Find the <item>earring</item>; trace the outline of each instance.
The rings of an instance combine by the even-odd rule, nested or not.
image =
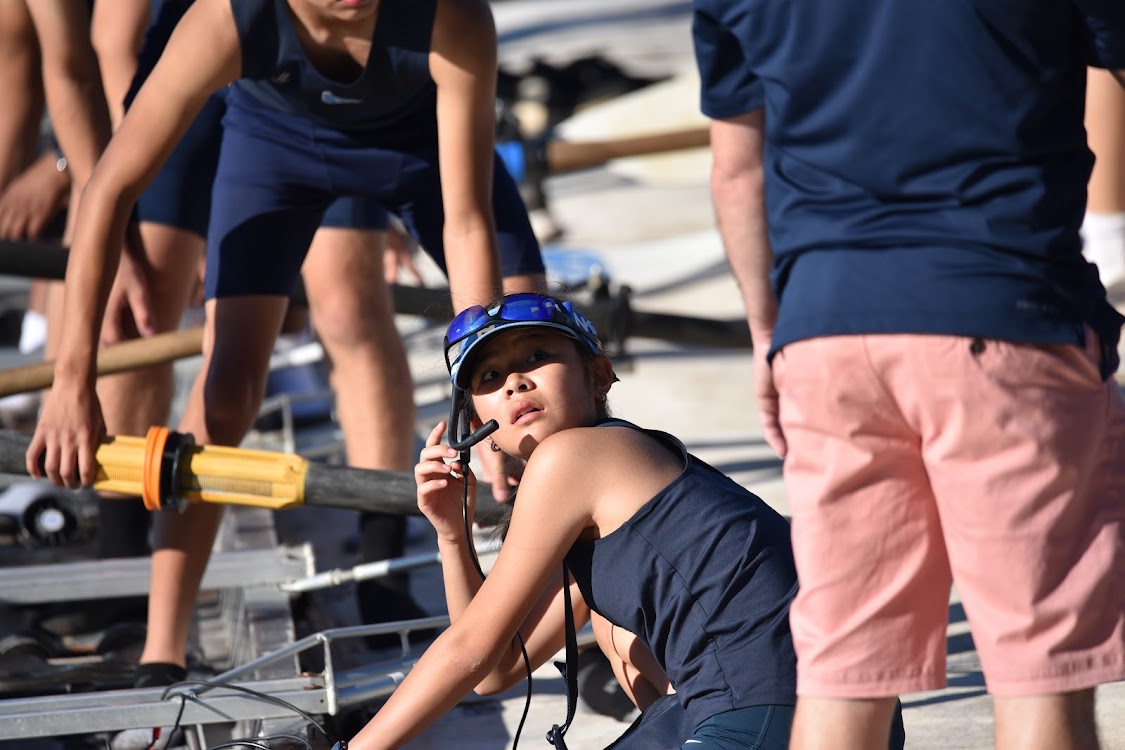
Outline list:
[[[491,438],[487,441],[489,442],[490,450],[493,452],[501,452],[501,450]]]

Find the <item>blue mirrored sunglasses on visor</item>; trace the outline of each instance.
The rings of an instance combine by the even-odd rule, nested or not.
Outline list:
[[[467,308],[457,315],[448,327],[444,342],[446,364],[454,381],[461,362],[481,333],[488,329],[502,327],[501,323],[545,323],[568,332],[595,352],[601,351],[601,345],[595,325],[578,312],[570,301],[560,301],[542,295],[530,293],[519,293],[506,296],[493,307],[474,306]],[[457,351],[451,359],[451,351],[456,347]]]

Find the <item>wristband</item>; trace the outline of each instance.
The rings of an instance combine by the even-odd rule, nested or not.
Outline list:
[[[348,750],[347,742],[344,740],[339,740],[332,746],[331,750]]]

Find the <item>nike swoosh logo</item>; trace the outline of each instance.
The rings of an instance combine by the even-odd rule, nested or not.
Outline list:
[[[332,105],[345,104],[357,104],[362,102],[361,99],[342,97],[329,90],[322,90],[321,97],[321,101],[326,104]]]

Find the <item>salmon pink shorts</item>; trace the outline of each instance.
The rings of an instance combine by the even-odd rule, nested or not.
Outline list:
[[[942,688],[946,683],[946,634],[951,583],[957,586],[991,694],[1001,696],[1031,696],[1078,690],[1125,678],[1125,404],[1116,383],[1099,378],[1099,341],[1091,331],[1086,346],[1024,345],[986,339],[928,335],[829,336],[788,345],[773,359],[774,379],[779,391],[781,425],[789,447],[784,469],[800,589],[790,614],[798,661],[798,695],[823,698],[869,698]]]

